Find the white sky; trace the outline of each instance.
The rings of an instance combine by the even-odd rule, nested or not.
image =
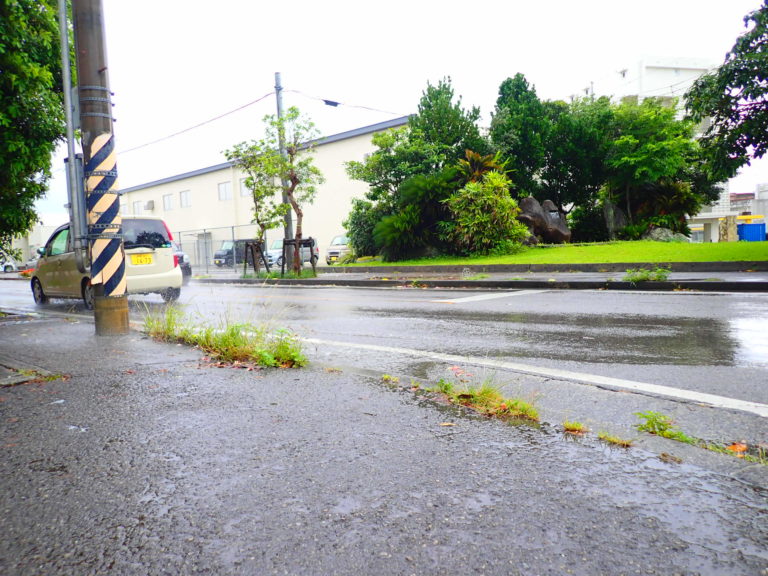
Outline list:
[[[229,116],[158,144],[142,146],[240,107],[274,91],[274,72],[281,72],[285,107],[294,105],[310,116],[325,136],[415,112],[424,88],[449,75],[464,107],[479,106],[487,125],[502,81],[521,71],[543,99],[567,99],[594,83],[595,95],[611,94],[620,79],[618,70],[635,68],[646,57],[689,57],[719,64],[743,29],[743,15],[760,7],[761,0],[476,0],[392,0],[374,3],[361,0],[295,0],[291,3],[242,0],[103,0],[110,81],[113,97],[120,186],[125,188],[225,161],[222,151],[241,141],[262,138],[262,116],[276,112],[274,94]],[[56,158],[51,193],[37,206],[42,213],[63,213],[66,195],[61,158]],[[752,192],[758,182],[768,182],[765,159],[736,179],[731,192]],[[348,105],[330,108],[316,98],[335,100]]]

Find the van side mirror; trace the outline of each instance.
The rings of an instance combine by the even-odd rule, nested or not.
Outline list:
[[[41,247],[37,249],[36,252],[39,256],[43,256],[45,253],[45,247]]]

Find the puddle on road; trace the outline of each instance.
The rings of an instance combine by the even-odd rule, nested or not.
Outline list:
[[[739,342],[736,353],[739,364],[764,365],[768,365],[768,330],[766,327],[766,322],[764,318],[742,318],[734,319],[730,321],[732,336]]]
[[[705,322],[698,318],[677,318],[628,315],[615,316],[576,314],[565,316],[558,314],[531,314],[525,313],[503,314],[459,311],[421,311],[415,317],[413,310],[396,310],[358,309],[364,315],[408,321],[410,334],[427,334],[457,348],[444,352],[465,355],[479,354],[484,356],[530,358],[570,361],[574,358],[589,358],[593,363],[658,364],[689,366],[743,366],[746,359],[752,364],[768,364],[768,334],[756,340],[754,332],[760,328],[747,322],[709,320]],[[461,332],[460,338],[455,334],[458,326]],[[451,337],[443,335],[444,329]]]

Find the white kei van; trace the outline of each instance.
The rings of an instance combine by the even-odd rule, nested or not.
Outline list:
[[[165,222],[158,218],[125,216],[122,220],[127,289],[128,294],[159,293],[166,302],[174,301],[179,297],[182,284],[182,274],[172,243],[172,236]],[[40,305],[47,303],[49,298],[81,298],[88,309],[93,309],[93,289],[91,285],[89,270],[82,274],[78,269],[69,224],[64,224],[54,231],[44,247],[38,250],[40,255],[31,278],[31,288],[35,302]]]

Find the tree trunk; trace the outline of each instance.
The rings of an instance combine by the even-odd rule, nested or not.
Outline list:
[[[615,221],[613,208],[614,206],[613,201],[613,197],[609,188],[608,196],[605,201],[603,206],[604,216],[609,237],[609,240],[615,240],[616,237],[614,225]]]
[[[625,193],[626,197],[627,218],[630,224],[633,224],[632,213],[631,214],[630,203],[630,188],[627,184]]]
[[[301,272],[302,262],[300,250],[301,248],[303,214],[303,212],[296,200],[292,190],[291,189],[287,195],[290,204],[296,215],[295,242],[293,264],[293,270],[297,277],[299,277]]]

